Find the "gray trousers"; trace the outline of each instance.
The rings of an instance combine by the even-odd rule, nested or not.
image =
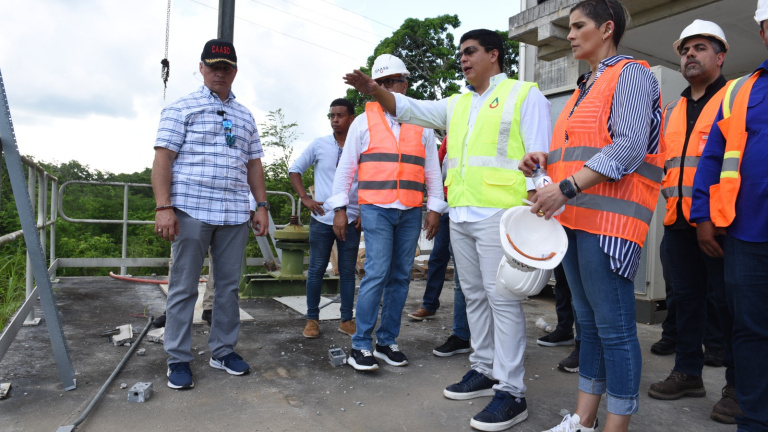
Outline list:
[[[499,234],[499,227],[503,209],[489,218],[475,222],[450,223],[450,234],[456,267],[460,269],[459,276],[461,288],[466,300],[466,310],[471,336],[471,344],[474,351],[469,358],[473,369],[500,382],[493,389],[508,392],[517,397],[525,397],[526,387],[524,383],[524,359],[526,343],[526,325],[522,306],[520,300],[510,300],[496,293],[496,276],[499,264],[504,255]]]
[[[174,259],[170,274],[166,313],[167,317],[164,338],[164,347],[169,356],[168,363],[191,362],[194,357],[191,351],[191,336],[194,307],[198,294],[198,284],[205,256],[210,246],[210,258],[216,268],[216,278],[214,282],[214,311],[209,338],[209,347],[213,357],[221,357],[233,351],[236,344],[240,326],[239,307],[239,283],[242,261],[248,236],[247,224],[231,225],[210,225],[197,220],[182,211],[176,210],[178,220],[179,234],[172,244]]]
[[[202,303],[202,310],[212,310],[213,304],[213,289],[214,285],[213,274],[213,266],[212,259],[210,259],[210,247],[208,252],[209,256],[209,266],[208,276],[206,280],[206,289],[205,287]],[[172,266],[174,259],[173,254],[173,250],[171,250],[169,261],[169,271]]]

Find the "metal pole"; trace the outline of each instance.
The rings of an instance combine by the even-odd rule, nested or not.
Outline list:
[[[50,263],[53,264],[56,258],[56,222],[57,218],[58,186],[57,180],[52,180],[51,191],[50,217],[52,222],[50,230],[50,253],[49,255]],[[52,280],[56,280],[56,269],[53,270]]]
[[[34,199],[36,187],[37,176],[34,167],[28,167],[28,193],[31,206],[32,216],[35,212],[35,203]],[[34,281],[33,268],[29,250],[26,252],[26,297],[29,297],[32,293],[34,289]],[[24,326],[37,326],[40,322],[40,318],[36,318],[35,315],[34,308],[32,308],[29,313],[24,322]]]
[[[124,187],[124,200],[123,217],[122,256],[123,259],[127,258],[127,253],[128,219],[128,187],[127,183]],[[123,276],[127,275],[127,267],[121,265],[121,270],[120,274]]]
[[[234,30],[235,6],[235,0],[220,0],[219,3],[218,28],[218,38],[233,42]]]
[[[38,233],[40,240],[44,258],[45,258],[46,246],[46,239],[47,229],[45,225],[47,217],[47,204],[46,200],[47,196],[47,176],[45,172],[40,171],[38,174],[38,197],[37,220],[39,228]]]

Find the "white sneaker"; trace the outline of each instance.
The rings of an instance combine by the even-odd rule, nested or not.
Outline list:
[[[587,427],[580,424],[580,417],[576,414],[571,415],[566,415],[563,419],[561,423],[557,426],[544,432],[596,432],[598,429],[598,422],[596,418],[595,422],[594,427]]]

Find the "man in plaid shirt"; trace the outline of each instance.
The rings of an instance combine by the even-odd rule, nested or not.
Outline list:
[[[253,116],[249,110],[236,101],[230,87],[237,73],[237,59],[234,46],[228,41],[215,39],[205,43],[199,67],[205,83],[199,89],[166,107],[162,112],[155,145],[152,180],[156,203],[155,229],[159,236],[171,242],[175,259],[170,271],[164,346],[168,356],[168,386],[175,389],[186,389],[194,387],[189,363],[194,359],[191,350],[191,330],[194,306],[198,295],[198,283],[206,252],[210,249],[210,256],[216,269],[213,313],[209,341],[211,353],[210,366],[238,376],[248,373],[251,367],[234,351],[240,326],[238,296],[240,268],[248,236],[249,204],[249,190],[257,200],[257,210],[251,220],[259,235],[265,235],[268,227],[268,206],[261,159],[263,152]]]

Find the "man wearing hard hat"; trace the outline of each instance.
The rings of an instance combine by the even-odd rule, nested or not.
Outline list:
[[[768,322],[765,317],[768,303],[768,176],[766,172],[768,155],[768,61],[764,61],[754,73],[727,83],[725,94],[697,168],[693,186],[693,198],[690,221],[697,224],[698,242],[706,254],[712,257],[723,257],[725,285],[733,315],[732,341],[735,370],[736,393],[743,415],[735,417],[739,431],[768,431],[768,372]],[[760,27],[759,34],[768,48],[768,0],[759,0],[755,18]]]
[[[358,174],[358,193],[366,253],[365,274],[360,286],[356,308],[356,331],[352,338],[352,347],[348,363],[358,371],[378,370],[377,358],[393,366],[404,366],[408,364],[407,357],[400,351],[396,341],[400,331],[401,315],[407,297],[413,263],[421,225],[425,181],[428,195],[427,206],[428,212],[424,226],[427,239],[433,238],[439,227],[439,216],[447,208],[442,189],[442,178],[438,159],[436,141],[432,129],[398,123],[375,102],[366,104],[365,112],[356,118],[350,127],[333,183],[332,195],[325,204],[326,211],[334,210],[334,234],[344,242],[348,223],[346,208],[349,199],[348,194],[356,173]],[[373,66],[374,85],[402,94],[407,90],[409,72],[400,58],[384,53],[375,59]],[[379,312],[381,304],[381,320],[376,332],[376,345],[374,350],[372,336]]]
[[[733,361],[730,349],[730,331],[732,319],[728,310],[723,277],[723,258],[707,256],[699,247],[696,234],[696,225],[690,222],[692,188],[698,161],[707,142],[711,127],[726,91],[726,81],[721,72],[729,46],[722,30],[716,23],[697,19],[683,30],[673,47],[680,56],[681,73],[690,85],[682,92],[681,98],[667,105],[664,115],[664,137],[667,147],[664,178],[661,191],[666,200],[665,228],[661,248],[665,273],[670,279],[666,281],[672,288],[672,300],[676,307],[677,342],[675,364],[671,373],[664,381],[652,384],[648,392],[650,397],[663,400],[674,400],[684,397],[703,397],[706,393],[702,378],[704,359],[702,348],[707,319],[722,320],[725,344],[726,385],[722,391],[722,398],[713,408],[711,416],[714,420],[731,424],[735,423],[734,416],[741,414],[735,392]],[[715,317],[707,317],[707,295],[713,295],[718,309]]]
[[[528,415],[524,381],[525,321],[520,297],[506,298],[496,291],[496,274],[504,252],[499,232],[500,221],[505,210],[520,204],[536,187],[517,169],[517,163],[527,151],[547,151],[551,135],[549,103],[533,83],[509,79],[503,71],[504,51],[502,38],[494,31],[480,29],[465,33],[460,41],[461,70],[469,83],[468,92],[437,101],[419,101],[385,91],[374,84],[368,76],[359,71],[346,75],[344,80],[361,92],[372,95],[389,113],[396,113],[398,120],[430,128],[449,129],[447,148],[447,178],[451,239],[462,287],[467,303],[467,314],[472,337],[471,369],[460,382],[447,387],[442,394],[449,399],[464,400],[486,396],[495,396],[486,408],[471,419],[470,427],[487,431],[500,431],[525,420]]]

